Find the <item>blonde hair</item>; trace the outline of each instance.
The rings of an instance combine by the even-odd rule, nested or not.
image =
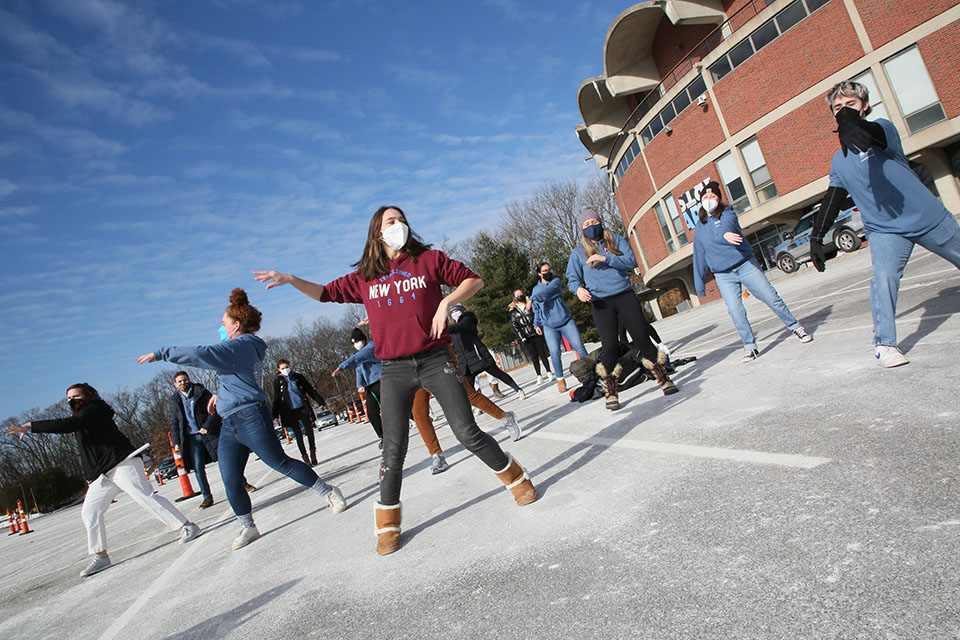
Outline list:
[[[603,229],[603,240],[606,252],[618,256],[624,255],[618,249],[616,245],[616,241],[613,234],[608,229]],[[598,242],[589,239],[585,236],[581,234],[581,243],[587,258],[598,253]],[[596,264],[592,263],[588,265],[592,268],[596,268]]]

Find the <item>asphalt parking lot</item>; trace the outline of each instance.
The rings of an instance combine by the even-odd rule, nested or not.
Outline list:
[[[31,535],[0,537],[6,577],[0,590],[0,638],[111,638],[951,638],[960,637],[960,476],[958,472],[960,271],[921,249],[908,265],[900,296],[897,326],[909,366],[886,370],[872,362],[868,248],[829,262],[825,274],[806,268],[774,284],[815,340],[803,345],[754,299],[745,301],[763,353],[757,362],[740,365],[741,347],[722,301],[665,319],[656,326],[677,357],[698,356],[674,376],[681,392],[666,398],[649,382],[624,392],[620,412],[605,411],[602,401],[573,405],[551,385],[535,386],[531,367],[515,373],[530,397],[524,402],[509,393],[502,406],[516,412],[527,435],[514,444],[500,431],[497,438],[525,466],[541,493],[540,501],[519,509],[489,470],[461,449],[441,419],[437,430],[452,468],[437,476],[429,474],[429,456],[413,432],[404,485],[404,532],[401,550],[385,558],[376,556],[373,517],[377,491],[378,448],[370,426],[345,424],[318,433],[318,473],[341,487],[350,507],[334,517],[318,497],[252,459],[246,477],[261,489],[252,495],[261,538],[239,552],[229,549],[237,528],[214,467],[208,468],[216,505],[198,512],[199,497],[180,503],[186,515],[203,526],[205,534],[184,546],[122,494],[106,517],[113,568],[85,580],[78,575],[88,560],[79,505],[33,519]],[[176,482],[158,488],[171,499],[181,494]],[[495,428],[491,418],[480,417],[481,428]]]

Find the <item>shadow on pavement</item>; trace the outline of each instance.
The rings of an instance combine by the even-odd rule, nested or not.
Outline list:
[[[898,318],[918,310],[923,310],[918,327],[909,335],[899,341],[902,352],[907,352],[914,346],[941,326],[949,318],[944,314],[953,314],[960,313],[960,287],[954,286],[941,290],[935,297],[927,299],[911,308],[897,313]]]
[[[201,638],[206,639],[226,637],[240,628],[252,618],[257,615],[259,610],[275,602],[277,598],[297,585],[301,580],[292,580],[268,590],[257,596],[225,612],[197,624],[190,628],[178,633],[166,636],[166,640],[185,640],[193,638]]]

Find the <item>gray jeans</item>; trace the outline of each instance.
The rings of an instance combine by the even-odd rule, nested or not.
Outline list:
[[[495,439],[479,429],[474,418],[462,377],[448,347],[441,347],[412,356],[382,362],[381,387],[384,473],[380,485],[380,504],[395,505],[400,501],[403,465],[409,442],[409,420],[416,391],[422,387],[434,395],[445,415],[456,438],[469,451],[475,454],[491,469],[500,470],[507,466],[507,457]]]

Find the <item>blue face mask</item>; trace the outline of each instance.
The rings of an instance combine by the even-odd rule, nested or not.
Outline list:
[[[593,224],[588,226],[583,229],[584,236],[591,240],[595,240],[599,239],[602,235],[602,225],[598,223],[599,224]]]
[[[221,325],[219,328],[219,333],[220,339],[221,341],[225,341],[229,339],[229,336],[227,330]]]

